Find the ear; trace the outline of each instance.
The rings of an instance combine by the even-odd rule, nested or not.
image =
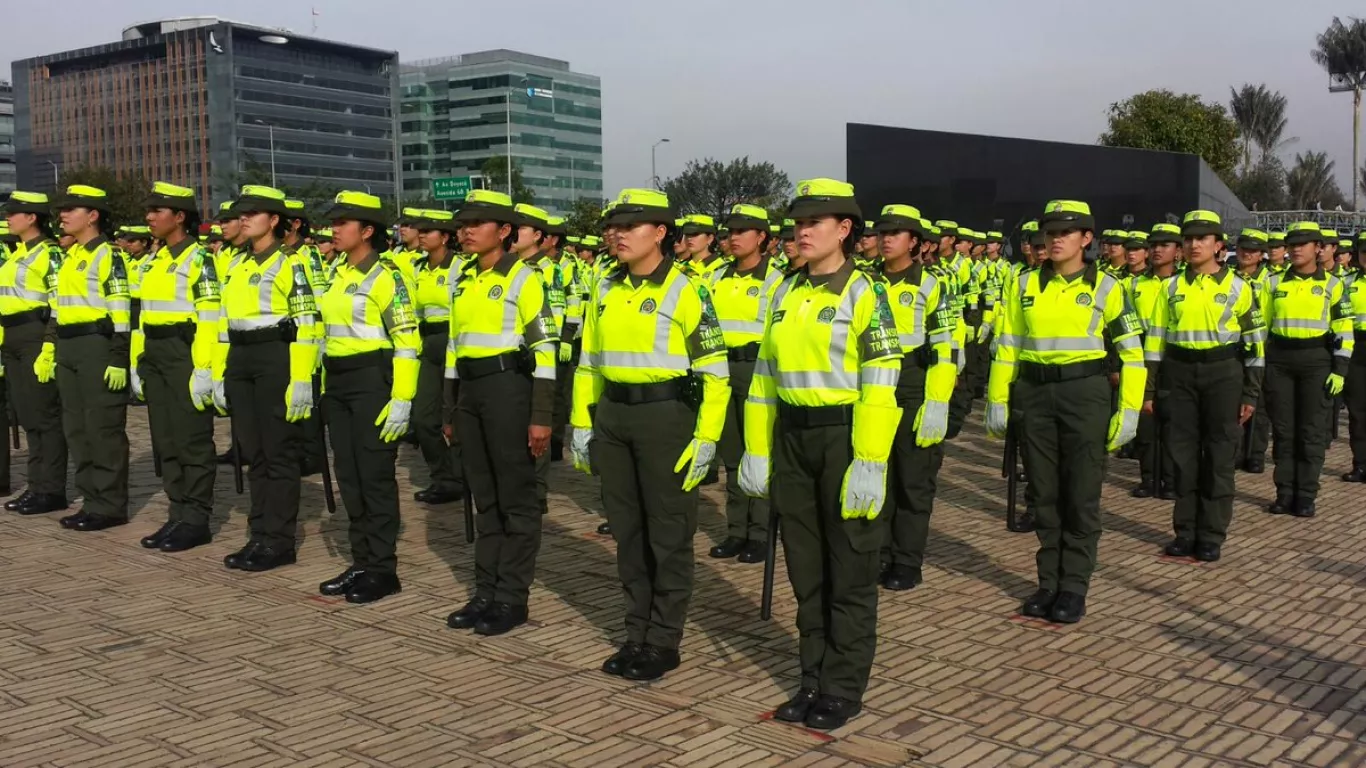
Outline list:
[[[1094,239],[1094,232],[1088,231],[1083,231],[1083,236],[1082,243],[1083,247],[1089,247],[1093,243]]]

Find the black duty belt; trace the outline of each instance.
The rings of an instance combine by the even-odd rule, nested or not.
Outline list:
[[[851,425],[853,417],[853,405],[822,406],[812,407],[798,406],[780,402],[778,406],[778,420],[784,427],[801,429]]]
[[[1210,348],[1196,349],[1168,344],[1165,355],[1172,360],[1187,363],[1212,363],[1238,359],[1242,357],[1242,349],[1240,345],[1224,345]]]
[[[505,372],[529,373],[524,362],[526,353],[522,351],[515,351],[482,358],[463,358],[457,359],[456,366],[458,377],[463,381],[473,380]]]
[[[419,324],[419,332],[420,336],[425,337],[441,334],[448,334],[450,326],[448,320],[439,320],[435,321],[424,321]]]
[[[370,367],[387,367],[391,364],[393,357],[393,349],[381,349],[367,352],[343,356],[325,356],[323,362],[323,367],[330,374],[340,374],[354,371]]]
[[[919,368],[928,370],[937,360],[937,355],[929,345],[925,344],[906,354],[902,357],[901,364],[902,371],[909,369]]]
[[[251,345],[275,342],[294,342],[297,338],[297,329],[291,324],[282,324],[265,328],[250,330],[228,330],[228,336],[229,342],[234,345]]]
[[[642,384],[627,384],[608,381],[604,383],[603,396],[614,403],[629,405],[635,405],[676,400],[683,401],[687,393],[687,377],[679,377],[665,381]]]
[[[1356,330],[1354,333],[1354,351],[1361,351],[1366,343],[1366,330]]]
[[[112,320],[108,318],[102,318],[92,322],[68,324],[64,325],[59,324],[56,329],[58,339],[70,339],[93,335],[101,335],[107,337],[112,337],[114,330]]]
[[[180,323],[151,325],[144,324],[143,331],[147,339],[154,340],[162,340],[178,338],[192,342],[196,331],[196,323],[189,321]]]
[[[1110,371],[1110,366],[1106,358],[1066,364],[1044,364],[1020,361],[1020,377],[1033,383],[1045,383],[1060,382],[1107,375]]]
[[[727,348],[727,357],[729,362],[754,362],[758,360],[760,345],[758,341],[740,346]]]
[[[11,328],[34,322],[46,323],[50,316],[50,310],[45,307],[40,307],[29,310],[0,316],[0,327]]]
[[[1272,333],[1268,338],[1268,346],[1275,349],[1290,350],[1321,349],[1328,350],[1333,348],[1332,341],[1334,337],[1328,334],[1316,337],[1306,338],[1290,338]]]

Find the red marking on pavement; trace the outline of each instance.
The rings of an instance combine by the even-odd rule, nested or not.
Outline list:
[[[825,744],[833,743],[838,738],[825,732],[805,727],[799,724],[777,720],[774,715],[776,710],[759,714],[759,721],[772,721],[801,730]]]

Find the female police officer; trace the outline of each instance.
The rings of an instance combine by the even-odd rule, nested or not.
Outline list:
[[[901,417],[896,398],[902,350],[884,285],[856,269],[850,256],[864,224],[851,184],[825,179],[801,182],[787,215],[796,221],[797,266],[779,285],[770,308],[746,408],[741,485],[751,496],[769,493],[771,458],[773,501],[779,511],[788,572],[798,604],[797,619],[802,677],[800,690],[774,717],[820,729],[838,728],[859,712],[875,652],[880,549],[884,525],[876,519],[885,500],[887,463]]]
[[[340,493],[350,521],[349,531],[352,565],[338,577],[319,586],[324,595],[345,594],[348,603],[369,603],[402,590],[396,572],[396,545],[399,528],[399,502],[395,475],[396,441],[407,432],[418,379],[418,323],[407,284],[397,265],[381,257],[388,245],[380,199],[364,192],[342,191],[327,216],[333,223],[333,241],[346,257],[317,305],[326,333],[324,365],[324,402]]]
[[[1140,339],[1142,327],[1120,283],[1093,262],[1088,265],[1083,257],[1094,236],[1094,219],[1087,204],[1075,201],[1052,201],[1038,222],[1047,242],[1040,269],[1024,271],[1004,292],[1004,315],[988,386],[987,431],[996,438],[1006,435],[1011,383],[1023,414],[1022,448],[1029,475],[1026,497],[1035,514],[1040,548],[1036,557],[1040,589],[1020,608],[1023,615],[1065,623],[1079,622],[1085,611],[1085,601],[1101,531],[1100,500],[1107,450],[1113,450],[1135,438],[1146,376]],[[1122,360],[1119,410],[1112,414],[1106,342],[1113,344]]]
[[[601,479],[604,510],[617,544],[617,564],[626,599],[627,643],[602,665],[604,672],[636,680],[652,680],[679,666],[679,648],[694,577],[693,538],[697,523],[698,486],[709,471],[724,422],[729,390],[725,341],[707,289],[662,255],[671,237],[674,215],[666,195],[654,190],[624,189],[605,222],[615,230],[619,267],[603,276],[587,312],[583,336],[583,353],[574,386],[571,447],[576,468],[596,469]]]
[[[424,210],[422,218],[415,222],[424,256],[414,263],[414,307],[418,317],[421,339],[420,370],[412,424],[420,448],[429,470],[430,486],[415,493],[415,500],[429,504],[442,504],[460,499],[464,493],[463,475],[457,442],[448,443],[441,427],[447,422],[444,412],[444,361],[449,339],[451,298],[449,280],[453,266],[456,262],[457,227],[450,212],[439,210]]]

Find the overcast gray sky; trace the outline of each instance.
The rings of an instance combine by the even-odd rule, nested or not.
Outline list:
[[[1263,82],[1289,96],[1289,135],[1300,139],[1284,151],[1327,150],[1350,199],[1352,96],[1327,93],[1327,75],[1308,57],[1316,36],[1336,14],[1366,13],[1360,4],[1319,0],[1142,0],[1130,3],[1071,0],[923,0],[691,0],[684,2],[597,0],[408,0],[381,2],[370,0],[68,0],[38,24],[0,25],[0,68],[16,59],[116,40],[124,25],[186,15],[211,15],[309,33],[312,7],[319,11],[318,36],[400,51],[401,59],[410,60],[504,47],[568,60],[573,68],[602,77],[606,191],[649,184],[651,143],[664,136],[672,141],[659,149],[659,175],[673,176],[689,158],[747,156],[776,163],[793,179],[844,174],[844,124],[854,122],[1090,143],[1103,131],[1108,104],[1158,86],[1227,103],[1230,86]]]

